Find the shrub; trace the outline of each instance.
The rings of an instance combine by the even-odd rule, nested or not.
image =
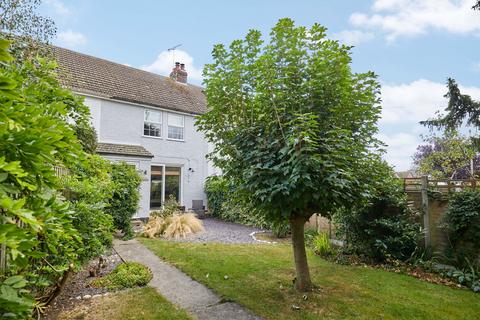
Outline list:
[[[111,167],[109,161],[97,155],[87,155],[83,160],[70,167],[70,173],[62,178],[63,184],[64,192],[72,210],[73,224],[81,236],[82,244],[82,248],[79,252],[79,258],[80,262],[84,262],[104,252],[106,248],[111,245],[113,238],[113,224],[112,217],[105,211],[112,196],[114,185],[110,177]]]
[[[288,222],[277,222],[269,224],[271,225],[270,227],[273,235],[278,238],[283,238],[287,237],[291,230],[290,225]]]
[[[448,233],[450,245],[447,249],[447,257],[451,259],[456,266],[462,269],[468,268],[470,263],[480,267],[480,191],[465,191],[452,194],[449,200],[449,204],[445,216],[445,221],[444,225]]]
[[[178,214],[182,212],[179,210],[179,206],[180,206],[176,199],[174,195],[170,195],[168,199],[165,202],[162,209],[153,211],[150,214],[150,216],[165,218],[177,213]]]
[[[165,218],[164,218],[157,216],[150,216],[149,220],[148,221],[143,230],[143,235],[149,238],[155,238],[155,237],[163,235],[166,226],[165,222]]]
[[[346,251],[381,262],[390,259],[406,260],[414,253],[421,234],[419,224],[415,222],[415,214],[408,206],[405,194],[398,179],[394,177],[392,170],[384,163],[371,164],[376,166],[377,176],[365,177],[376,181],[373,193],[362,202],[353,204],[351,208],[341,208],[334,215],[334,219],[338,227],[338,231],[346,240]]]
[[[165,219],[165,224],[166,226],[163,234],[165,238],[170,239],[174,239],[183,238],[190,234],[194,234],[200,232],[204,230],[202,222],[192,213],[185,214],[175,214]]]
[[[96,280],[92,281],[92,285],[98,287],[104,287],[110,290],[116,290],[120,289],[138,287],[147,285],[152,278],[152,274],[149,268],[139,263],[133,262],[126,262],[117,266],[112,272],[105,276]]]
[[[85,155],[75,135],[72,123],[87,123],[89,119],[88,109],[77,96],[70,91],[62,88],[55,77],[56,64],[41,58],[34,58],[23,61],[14,61],[7,51],[10,42],[0,39],[0,187],[0,210],[1,214],[0,239],[6,250],[6,261],[0,268],[5,270],[0,274],[0,318],[26,319],[30,316],[34,308],[46,301],[57,291],[58,285],[71,267],[77,265],[79,256],[83,249],[80,235],[74,224],[73,217],[76,210],[60,199],[58,191],[61,187],[55,173],[55,166],[67,168]]]
[[[152,216],[145,227],[143,233],[146,237],[153,238],[158,236],[162,236],[168,239],[174,239],[183,238],[190,234],[198,233],[204,230],[202,222],[193,213],[181,214],[175,213],[175,214],[163,217],[157,216]]]
[[[330,240],[328,234],[324,233],[320,233],[313,238],[312,242],[312,246],[315,253],[320,256],[325,257],[329,256],[333,254],[334,250],[330,242]]]
[[[130,239],[133,235],[133,230],[131,224],[131,220],[138,209],[140,197],[139,189],[141,181],[141,178],[136,170],[133,166],[129,165],[124,162],[113,163],[111,176],[113,183],[113,194],[109,202],[109,206],[107,208],[107,212],[113,217],[113,221],[116,228],[122,231],[124,235],[124,239]]]
[[[265,215],[261,213],[259,209],[254,206],[248,198],[248,195],[237,190],[234,183],[221,176],[212,176],[206,179],[205,188],[207,199],[209,212],[215,217],[224,220],[265,229],[271,230],[276,236],[283,237],[290,231],[288,222],[279,222],[273,223],[269,222],[265,219]]]

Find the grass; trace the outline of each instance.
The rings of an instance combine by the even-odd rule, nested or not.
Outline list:
[[[480,314],[480,296],[470,291],[432,284],[408,276],[371,268],[336,265],[309,253],[309,263],[313,281],[320,288],[304,296],[292,290],[292,280],[294,276],[292,255],[290,246],[284,244],[274,245],[236,245],[181,243],[163,241],[156,239],[140,239],[144,244],[159,256],[175,265],[198,281],[205,284],[228,300],[233,300],[245,306],[260,316],[269,319],[423,319],[477,319]],[[300,310],[293,310],[292,305],[300,306]],[[223,279],[226,274],[228,279]]]
[[[192,318],[184,311],[175,306],[156,293],[154,289],[150,287],[141,288],[128,290],[103,297],[91,299],[86,303],[77,307],[70,311],[64,312],[58,316],[58,320],[80,320],[84,319],[95,320],[101,320],[105,319],[114,320],[162,320],[166,319],[173,320],[192,320]]]

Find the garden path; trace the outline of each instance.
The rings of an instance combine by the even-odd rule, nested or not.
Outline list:
[[[255,316],[245,309],[236,303],[224,301],[208,288],[192,279],[176,268],[166,263],[136,240],[123,241],[118,239],[114,241],[114,247],[117,252],[124,260],[138,262],[148,266],[152,272],[153,277],[149,285],[154,288],[164,297],[168,300],[187,310],[190,314],[201,320],[256,320],[261,318]]]

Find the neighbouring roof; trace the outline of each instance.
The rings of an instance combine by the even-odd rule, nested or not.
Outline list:
[[[109,143],[98,143],[97,150],[98,154],[122,155],[125,155],[141,157],[152,157],[155,156],[142,146],[136,145],[119,144]]]
[[[413,171],[410,170],[406,171],[401,171],[395,172],[396,177],[399,178],[411,178],[420,177]]]
[[[53,47],[54,55],[58,62],[60,67],[59,77],[62,84],[76,92],[91,95],[112,99],[141,104],[194,114],[201,114],[207,111],[206,99],[201,87],[189,84],[181,84],[170,78],[84,54],[58,47]]]

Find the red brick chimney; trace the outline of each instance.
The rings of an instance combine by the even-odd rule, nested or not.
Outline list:
[[[179,62],[175,62],[175,66],[170,74],[170,78],[171,78],[176,81],[182,83],[187,83],[187,80],[188,74],[185,69],[185,64]]]

